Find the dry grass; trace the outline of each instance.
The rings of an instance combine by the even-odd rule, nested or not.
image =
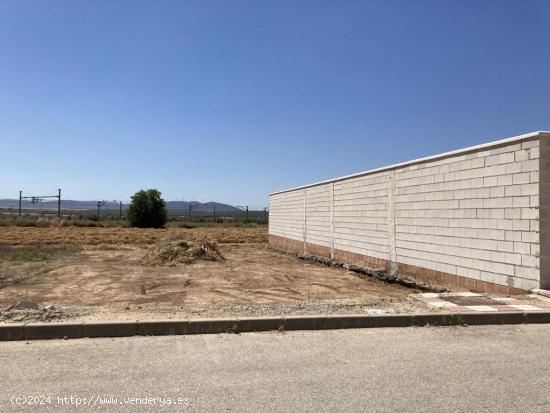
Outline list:
[[[47,246],[35,245],[13,246],[6,246],[0,245],[0,264],[22,262],[39,262],[46,261],[79,251],[78,247],[74,245],[65,245]]]
[[[60,219],[54,214],[49,215],[29,214],[25,214],[20,216],[13,214],[0,213],[0,227],[12,226],[49,228],[74,226],[79,227],[131,227],[126,219],[120,219],[116,216],[109,214],[99,216],[88,213],[84,214],[68,214],[64,212]],[[244,214],[233,216],[221,216],[217,217],[209,216],[170,216],[166,226],[168,228],[227,227],[254,227],[267,224],[267,220],[264,212],[250,211],[251,216],[249,221]]]
[[[200,261],[223,261],[224,258],[219,251],[216,243],[206,240],[199,243],[190,242],[180,239],[166,239],[161,241],[149,251],[141,261],[142,264],[151,266],[162,265],[174,266],[177,264],[191,264]]]
[[[76,226],[79,227],[125,227],[129,226],[126,220],[118,220],[107,216],[99,218],[93,215],[85,215],[79,216],[75,215],[63,216],[62,218],[58,218],[54,215],[30,215],[26,214],[21,216],[6,214],[0,214],[0,227],[18,226],[23,227],[39,227],[43,228]]]
[[[36,244],[45,245],[64,244],[93,245],[112,244],[141,245],[154,244],[168,237],[182,239],[189,241],[200,242],[206,239],[219,243],[267,243],[267,227],[259,227],[215,228],[177,228],[155,229],[121,228],[96,228],[66,227],[41,228],[29,227],[8,226],[0,228],[0,245],[29,245]]]

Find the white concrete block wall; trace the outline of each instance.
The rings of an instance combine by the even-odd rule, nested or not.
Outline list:
[[[388,246],[388,203],[387,172],[355,178],[334,183],[334,248],[371,256],[376,258],[389,259]]]
[[[396,223],[396,258],[399,262],[498,284],[525,289],[537,288],[539,279],[538,189],[539,175],[539,139],[516,142],[467,154],[409,166],[396,171],[395,219]]]
[[[283,198],[283,211],[284,221],[282,225],[284,233],[284,237],[294,240],[303,241],[304,239],[305,216],[304,211],[304,198],[305,190],[300,190],[287,193]]]
[[[330,248],[331,246],[331,233],[330,229],[331,209],[331,184],[306,189],[306,242]]]
[[[539,167],[539,197],[532,197],[533,202],[539,202],[539,221],[537,227],[539,229],[540,247],[540,254],[539,258],[540,268],[540,288],[545,289],[550,289],[550,138],[540,140],[539,149],[540,162]]]
[[[276,236],[285,237],[285,219],[284,208],[285,210],[284,200],[286,196],[286,193],[281,194],[273,195],[269,197],[269,233]]]
[[[541,139],[550,139],[550,133],[538,132],[492,143],[337,179],[277,193],[270,195],[270,234],[374,257],[526,290],[539,287],[540,283],[540,173],[541,165],[549,165],[550,159],[541,159]],[[550,150],[545,150],[546,157],[550,156]]]

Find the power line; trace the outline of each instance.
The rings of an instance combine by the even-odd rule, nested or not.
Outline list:
[[[22,200],[25,199],[30,199],[33,205],[43,201],[45,199],[52,198],[56,198],[58,201],[58,209],[57,216],[60,217],[61,215],[61,189],[57,189],[58,193],[57,195],[42,195],[36,196],[38,195],[28,196],[23,196],[23,192],[21,189],[19,192],[19,204],[18,213],[20,217],[22,210]]]

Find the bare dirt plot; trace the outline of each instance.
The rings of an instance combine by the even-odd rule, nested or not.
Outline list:
[[[4,309],[21,300],[35,301],[42,306],[52,304],[84,319],[132,319],[235,315],[239,316],[301,314],[340,312],[365,312],[375,309],[383,312],[412,311],[422,305],[407,298],[415,291],[398,285],[386,284],[374,279],[364,279],[346,270],[329,268],[299,260],[294,257],[273,252],[262,243],[243,243],[239,244],[219,244],[220,251],[225,258],[224,262],[198,262],[188,265],[183,264],[172,267],[142,265],[142,259],[149,249],[139,246],[104,245],[96,246],[83,246],[81,250],[70,255],[62,255],[38,267],[33,263],[0,267],[0,271],[10,271],[12,281],[0,289],[0,308]]]

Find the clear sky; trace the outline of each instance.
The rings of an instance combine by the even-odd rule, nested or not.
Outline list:
[[[266,206],[268,192],[533,131],[550,129],[550,0],[400,1],[242,0],[152,1],[55,1],[0,0],[0,197],[17,197],[20,188],[29,194],[41,194],[63,188],[65,196],[74,199],[126,199],[139,188],[156,187],[170,200],[213,200],[241,205]]]

